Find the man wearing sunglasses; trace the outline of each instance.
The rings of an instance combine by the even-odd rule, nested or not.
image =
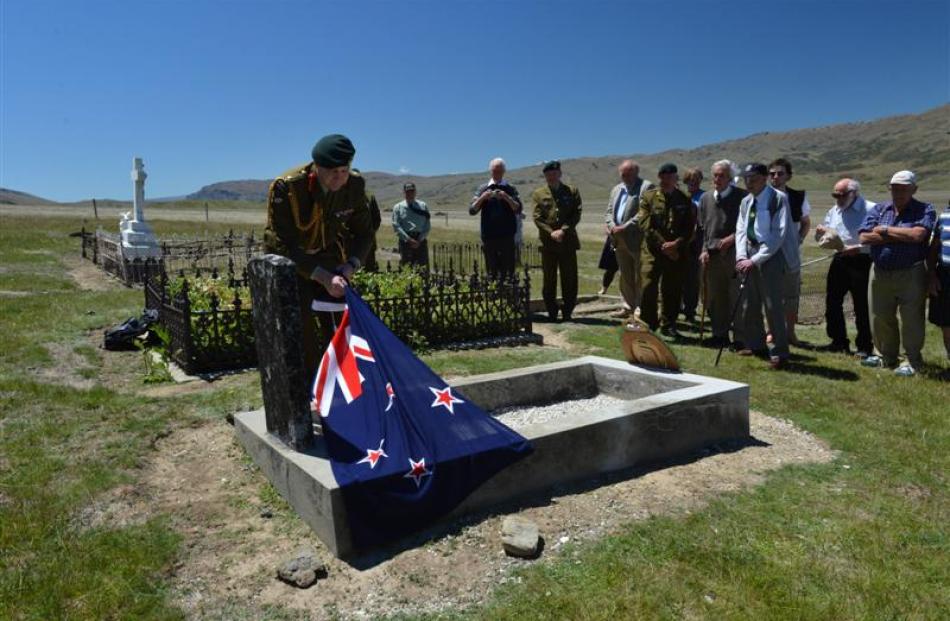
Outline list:
[[[834,185],[832,194],[835,204],[827,213],[823,223],[816,227],[816,237],[837,236],[842,246],[833,257],[826,279],[826,295],[825,308],[826,332],[831,341],[826,350],[834,352],[849,353],[850,349],[843,309],[844,297],[850,293],[854,309],[857,334],[855,339],[856,355],[863,359],[871,354],[873,346],[869,319],[868,298],[868,281],[871,264],[869,246],[862,246],[859,239],[859,230],[865,219],[868,211],[877,206],[860,195],[860,185],[855,179],[843,178]]]

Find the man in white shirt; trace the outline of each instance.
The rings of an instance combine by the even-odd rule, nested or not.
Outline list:
[[[745,299],[741,309],[746,348],[739,351],[739,355],[750,355],[767,350],[762,315],[763,304],[772,336],[770,365],[774,370],[784,367],[790,354],[785,322],[783,300],[783,285],[786,274],[800,270],[798,238],[791,214],[787,196],[767,184],[768,167],[760,163],[751,163],[743,168],[742,175],[749,193],[741,202],[736,227],[736,268],[744,282]]]
[[[860,195],[860,185],[855,179],[843,178],[834,185],[832,196],[836,204],[828,211],[823,223],[817,226],[815,233],[818,238],[829,236],[833,233],[840,241],[841,247],[834,256],[827,274],[825,310],[826,332],[831,341],[826,347],[828,351],[846,353],[850,351],[843,309],[844,297],[850,293],[854,308],[857,333],[855,344],[858,357],[865,358],[873,352],[873,343],[869,317],[868,294],[869,273],[871,265],[869,247],[860,245],[859,230],[865,219],[868,211],[876,205]]]

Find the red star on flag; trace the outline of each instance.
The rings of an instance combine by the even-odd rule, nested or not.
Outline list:
[[[373,470],[380,459],[380,458],[389,456],[383,451],[383,444],[385,440],[381,439],[378,449],[366,449],[367,456],[355,463],[369,463]]]
[[[439,390],[433,387],[429,387],[429,390],[435,395],[435,399],[430,407],[445,406],[450,413],[454,415],[454,403],[464,403],[464,401],[454,396],[451,391],[451,387],[448,386],[442,390]]]
[[[425,459],[423,456],[419,461],[415,461],[409,458],[410,467],[410,471],[404,475],[404,478],[412,478],[415,482],[417,489],[421,484],[421,479],[426,476],[431,476],[432,472],[426,469],[425,463]]]

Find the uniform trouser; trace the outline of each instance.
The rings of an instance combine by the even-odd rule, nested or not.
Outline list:
[[[376,257],[377,244],[374,233],[373,241],[363,266],[363,270],[371,272],[375,272],[380,271]]]
[[[728,339],[733,310],[739,295],[739,277],[735,269],[736,255],[734,246],[725,251],[710,252],[708,265],[706,265],[707,295],[706,305],[714,337]],[[733,341],[744,343],[743,328],[742,322],[737,320],[732,328],[733,332]]]
[[[576,249],[568,248],[551,249],[542,246],[540,250],[543,273],[543,287],[542,292],[545,306],[549,314],[556,314],[558,309],[557,298],[557,285],[558,271],[560,271],[561,289],[563,305],[562,312],[565,318],[570,316],[576,304],[578,287],[578,279]]]
[[[640,319],[654,330],[661,324],[666,327],[675,327],[682,296],[683,281],[687,270],[687,256],[682,256],[675,261],[660,253],[654,254],[649,250],[644,250],[641,257],[643,282]],[[662,295],[662,322],[658,317],[657,306],[658,294]]]
[[[641,290],[641,275],[640,238],[638,233],[631,243],[626,232],[620,232],[613,235],[615,254],[620,273],[620,292],[625,304],[631,311],[640,306]]]
[[[342,313],[321,312],[313,311],[311,306],[317,286],[311,281],[298,280],[299,305],[302,323],[302,333],[305,368],[307,372],[308,382],[314,378],[321,358],[332,338],[337,326],[342,319]]]
[[[833,258],[827,275],[825,308],[826,332],[833,346],[845,348],[849,345],[843,307],[845,296],[850,293],[853,303],[857,333],[855,343],[857,351],[871,352],[872,342],[868,303],[868,286],[871,261],[869,255],[859,254],[854,256],[843,256],[837,255]]]
[[[407,265],[412,265],[427,266],[429,263],[429,258],[427,240],[423,240],[417,248],[412,248],[407,242],[400,240],[398,245],[400,256],[400,266]]]
[[[683,313],[687,318],[691,318],[695,316],[699,301],[701,285],[701,266],[699,260],[699,256],[701,249],[694,248],[691,242],[687,255],[687,267],[684,279],[682,301]]]
[[[483,251],[485,259],[486,270],[492,277],[499,278],[509,277],[514,275],[516,255],[515,251],[514,236],[509,237],[489,239],[483,239]]]
[[[773,338],[771,355],[786,359],[789,355],[788,338],[783,300],[783,282],[788,271],[786,261],[780,250],[762,264],[752,269],[747,273],[744,298],[740,309],[746,346],[754,350],[766,349],[765,331],[762,310],[765,306],[765,315]]]
[[[893,270],[879,270],[876,266],[871,268],[869,283],[870,313],[874,345],[886,363],[891,366],[897,363],[900,346],[902,340],[906,357],[911,366],[918,367],[922,364],[921,352],[925,337],[926,267],[922,261],[909,268]],[[897,317],[898,310],[900,314],[900,326]]]

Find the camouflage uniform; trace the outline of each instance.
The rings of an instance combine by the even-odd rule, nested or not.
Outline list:
[[[577,189],[561,182],[553,191],[547,184],[535,190],[531,197],[534,206],[533,219],[539,230],[543,275],[543,297],[548,314],[552,319],[556,318],[558,308],[556,295],[558,271],[560,271],[563,306],[562,312],[564,319],[570,319],[573,309],[576,304],[578,287],[577,251],[580,247],[576,227],[580,220],[582,200]],[[565,234],[561,242],[554,241],[550,236],[557,229],[563,230]]]
[[[641,259],[641,271],[643,282],[640,319],[655,331],[660,323],[657,312],[658,293],[662,292],[662,323],[665,328],[675,328],[688,262],[688,247],[694,233],[696,220],[693,204],[689,196],[677,188],[670,193],[664,193],[658,186],[642,193],[636,222],[643,235],[643,247]],[[661,252],[661,244],[676,240],[678,255],[676,259],[672,259]]]

